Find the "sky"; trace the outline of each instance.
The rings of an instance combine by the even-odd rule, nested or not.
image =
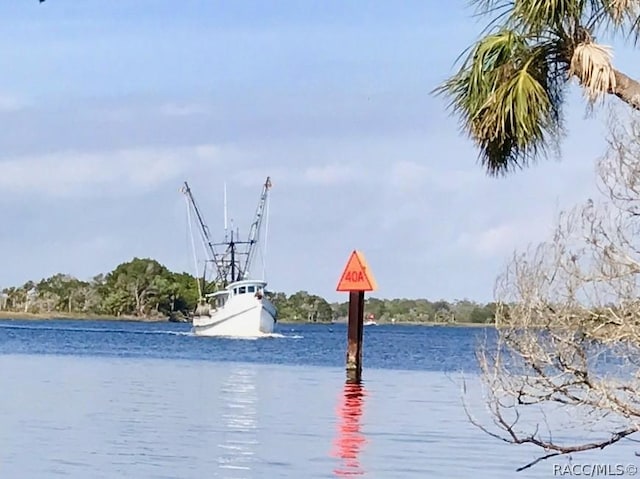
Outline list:
[[[272,180],[265,261],[269,289],[291,294],[302,289],[336,302],[347,298],[334,290],[352,249],[363,251],[378,285],[374,297],[492,301],[495,279],[514,252],[548,238],[559,212],[595,195],[595,162],[605,151],[603,115],[585,116],[585,104],[574,84],[567,107],[568,136],[562,143],[562,159],[545,161],[506,177],[489,177],[479,164],[473,144],[461,133],[444,100],[431,91],[455,70],[457,56],[479,36],[483,26],[465,1],[341,2],[336,0],[292,1],[137,0],[133,2],[97,0],[33,0],[0,4],[0,209],[0,288],[65,273],[87,280],[137,256],[155,258],[173,271],[195,272],[181,183],[188,181],[215,238],[223,234],[223,184],[227,183],[229,215],[246,236],[266,175]],[[616,65],[631,76],[640,77],[640,68],[630,47],[616,44]]]

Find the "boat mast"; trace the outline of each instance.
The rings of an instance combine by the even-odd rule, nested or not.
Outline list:
[[[236,281],[236,277],[235,270],[236,272],[235,253],[235,247],[233,231],[232,229],[231,234],[231,239],[229,244],[230,248],[231,260],[231,282],[232,282]]]
[[[211,261],[213,261],[217,268],[217,280],[220,280],[222,275],[221,260],[215,250],[214,244],[209,235],[209,229],[202,216],[186,180],[181,190],[183,194],[185,194],[189,202],[197,217],[200,227],[201,234],[211,256]],[[205,273],[203,270],[203,284]]]
[[[227,195],[227,189],[226,180],[224,183],[224,218],[225,242],[227,241],[228,229],[228,216]]]
[[[246,262],[240,273],[242,277],[246,277],[249,274],[255,250],[255,245],[258,241],[264,215],[264,210],[271,184],[270,177],[268,176],[264,184],[254,218],[254,220],[250,228],[248,242],[247,257]]]

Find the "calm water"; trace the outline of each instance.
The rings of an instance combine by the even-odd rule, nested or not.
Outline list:
[[[374,478],[554,477],[553,464],[566,464],[566,459],[548,461],[520,474],[513,470],[536,457],[537,450],[497,442],[470,424],[462,408],[461,377],[469,378],[471,401],[475,401],[474,414],[483,417],[482,403],[476,390],[474,348],[486,331],[482,329],[393,326],[366,327],[364,385],[345,385],[343,368],[346,337],[345,326],[280,325],[278,337],[255,340],[230,340],[192,337],[188,325],[114,322],[55,321],[41,322],[0,321],[0,478],[328,478],[356,475]],[[574,462],[638,464],[635,444],[628,441],[598,454],[575,456]]]

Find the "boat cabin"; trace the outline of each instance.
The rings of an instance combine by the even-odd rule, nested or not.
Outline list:
[[[221,291],[218,291],[207,295],[209,302],[215,309],[222,308],[228,299],[229,293],[226,289]]]
[[[232,283],[225,289],[207,295],[209,302],[215,309],[222,308],[231,297],[250,294],[260,299],[264,296],[264,289],[266,285],[266,282],[257,280],[243,280]]]
[[[235,296],[247,294],[251,294],[256,296],[260,298],[264,295],[264,287],[266,286],[266,282],[257,280],[243,280],[232,283],[227,287],[227,291],[230,296]]]

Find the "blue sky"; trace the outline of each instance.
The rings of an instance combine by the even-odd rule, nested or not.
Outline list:
[[[401,2],[137,0],[133,2],[49,0],[42,5],[36,1],[4,2],[0,7],[0,124],[0,288],[64,271],[86,280],[136,256],[155,258],[175,270],[194,271],[180,186],[187,179],[215,235],[223,230],[222,184],[227,181],[230,213],[246,235],[265,176],[273,177],[266,272],[271,289],[291,293],[303,289],[333,300],[346,299],[334,289],[352,248],[363,250],[380,286],[374,296],[491,300],[495,278],[514,250],[547,238],[558,212],[594,194],[594,161],[604,152],[603,123],[599,116],[587,119],[579,92],[573,87],[567,112],[568,138],[563,142],[562,161],[550,160],[506,178],[489,178],[477,162],[477,153],[431,90],[453,71],[455,58],[483,29],[466,2]],[[632,76],[640,76],[633,51],[617,44],[616,66]]]

